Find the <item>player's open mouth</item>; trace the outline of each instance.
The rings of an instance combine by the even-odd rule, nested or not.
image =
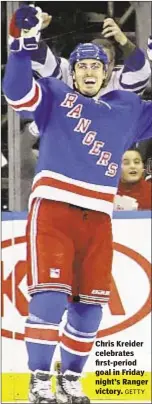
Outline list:
[[[94,85],[96,82],[97,81],[93,78],[86,78],[84,81],[85,84],[88,85]]]

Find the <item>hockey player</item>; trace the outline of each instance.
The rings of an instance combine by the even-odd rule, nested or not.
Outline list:
[[[105,41],[99,38],[92,41],[97,44],[101,44],[108,57],[108,66],[107,75],[101,90],[102,95],[116,89],[132,91],[138,94],[142,94],[148,83],[150,77],[151,71],[149,63],[145,56],[144,52],[130,41],[112,18],[105,18],[103,25],[103,34]],[[31,52],[32,68],[38,77],[54,77],[62,80],[71,87],[74,87],[68,60],[62,57],[56,57],[44,41],[39,40],[37,51]],[[39,30],[44,28],[49,25],[52,19],[47,13],[43,13],[39,7],[25,5],[20,7],[14,15],[10,27],[10,35],[14,36],[14,20],[23,31],[25,35],[32,35],[32,31],[36,30],[34,34],[40,37]],[[108,43],[108,39],[112,37],[115,39],[116,43],[120,46],[124,56],[124,66],[115,66],[115,54],[114,47]],[[30,132],[35,136],[39,136],[38,129],[34,121],[29,126]],[[28,12],[28,24],[23,18]],[[38,20],[32,18],[35,16],[41,21],[41,24],[37,24]]]
[[[37,47],[36,37],[17,36],[11,43],[10,53],[3,83],[4,92],[7,100],[14,110],[19,112],[26,111],[36,121],[40,134],[40,152],[29,203],[27,231],[28,290],[31,297],[29,308],[29,315],[26,323],[25,338],[28,355],[28,363],[31,374],[29,400],[32,402],[88,404],[90,400],[82,391],[79,379],[92,348],[102,317],[102,306],[109,301],[112,263],[112,239],[111,220],[114,196],[116,194],[120,173],[121,155],[133,143],[152,136],[152,103],[141,101],[137,95],[121,91],[115,91],[99,97],[107,72],[107,56],[100,47],[94,44],[79,44],[70,56],[70,63],[75,90],[71,89],[64,83],[54,78],[44,78],[36,81],[33,76],[31,67],[30,52]],[[69,303],[68,314],[60,345],[62,368],[56,395],[50,390],[50,374],[52,374],[52,364],[55,348],[59,340],[58,331],[62,315],[67,304],[67,297],[72,291],[79,296],[79,301]],[[28,23],[28,14],[25,19]]]

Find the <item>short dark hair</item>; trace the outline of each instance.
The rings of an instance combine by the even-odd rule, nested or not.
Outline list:
[[[131,147],[126,150],[127,151],[135,151],[139,153],[140,155],[141,153],[141,152],[139,148],[137,147],[139,146],[133,145]]]
[[[137,152],[140,156],[143,163],[143,157],[139,148],[135,145],[131,146],[130,148],[125,151],[125,152],[129,151],[133,151]]]

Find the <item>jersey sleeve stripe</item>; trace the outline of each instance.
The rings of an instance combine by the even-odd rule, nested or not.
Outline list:
[[[30,91],[28,93],[27,92],[25,96],[21,98],[16,101],[12,99],[8,98],[5,94],[6,99],[8,102],[10,104],[14,106],[28,102],[30,100],[34,97],[35,93],[36,84],[37,84],[34,78],[33,78],[32,82],[32,86]]]
[[[148,82],[149,81],[149,77],[144,80],[140,81],[135,81],[137,82],[133,84],[129,83],[129,79],[128,82],[128,84],[124,83],[123,80],[123,76],[121,73],[120,80],[121,86],[125,89],[129,89],[133,90],[137,88],[138,90],[140,87],[145,88],[145,86]],[[130,77],[131,79],[131,75],[132,75],[130,72]],[[132,79],[133,81],[133,76]]]
[[[34,111],[37,107],[41,101],[42,97],[42,91],[40,86],[33,78],[33,82],[31,90],[22,98],[16,101],[15,101],[11,99],[6,96],[5,97],[10,106],[16,111],[20,111],[25,110]]]
[[[61,60],[59,57],[55,57],[52,52],[49,48],[47,48],[47,52],[45,58],[45,60],[41,60],[40,53],[40,52],[38,53],[37,60],[36,59],[36,58],[32,60],[32,69],[42,77],[52,77],[59,78],[59,75],[60,77],[62,72],[61,69]]]
[[[37,107],[40,103],[42,98],[42,93],[41,88],[38,83],[36,83],[35,88],[35,93],[34,95],[29,101],[25,102],[22,103],[22,100],[19,101],[17,105],[11,102],[10,104],[15,111],[20,111],[24,110],[31,111],[35,111]]]
[[[14,106],[14,104],[11,104],[11,105],[15,110],[26,109],[28,107],[34,106],[37,102],[39,98],[39,88],[37,84],[35,87],[35,93],[33,97],[33,99],[32,97],[29,101],[21,103],[19,101],[19,104]]]
[[[142,95],[142,94],[145,89],[145,84],[142,88],[141,86],[140,89],[134,90],[134,94],[135,92],[138,96],[138,94],[141,95]],[[147,83],[148,85],[148,82]]]

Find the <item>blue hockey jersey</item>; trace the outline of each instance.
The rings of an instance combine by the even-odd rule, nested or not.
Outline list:
[[[68,203],[94,210],[104,212],[112,216],[114,194],[116,194],[120,175],[120,166],[122,154],[132,143],[152,136],[152,103],[143,101],[136,95],[128,92],[116,91],[111,92],[98,99],[94,99],[83,96],[55,78],[46,78],[35,81],[32,75],[30,59],[27,53],[23,51],[19,54],[11,54],[7,64],[3,86],[6,99],[15,110],[21,112],[25,110],[32,116],[38,127],[41,136],[39,157],[31,194],[30,202],[36,197],[44,198]]]

